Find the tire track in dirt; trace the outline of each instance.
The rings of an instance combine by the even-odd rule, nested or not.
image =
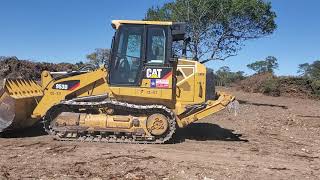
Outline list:
[[[232,89],[223,89],[236,95],[241,103],[240,114],[236,117],[226,112],[222,112],[192,125],[185,129],[179,130],[175,137],[173,144],[155,145],[141,145],[65,142],[58,142],[41,133],[30,135],[22,133],[18,136],[0,138],[0,179],[19,179],[28,178],[57,179],[178,179],[284,179],[320,179],[320,125],[319,112],[320,102],[318,101],[279,97],[278,98],[240,92]]]

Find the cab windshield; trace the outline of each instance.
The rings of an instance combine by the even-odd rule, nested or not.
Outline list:
[[[111,83],[118,84],[136,84],[138,80],[138,76],[141,70],[142,60],[143,39],[144,27],[142,26],[130,26],[121,26],[116,36],[115,47],[116,49],[113,51],[111,69],[111,75],[110,79]]]

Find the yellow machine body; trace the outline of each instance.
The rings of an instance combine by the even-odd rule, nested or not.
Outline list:
[[[218,98],[215,100],[207,100],[208,106],[204,109],[196,113],[187,116],[182,115],[188,105],[205,103],[206,75],[206,70],[205,66],[195,61],[179,59],[177,71],[181,72],[177,77],[177,83],[175,92],[176,100],[174,104],[171,100],[173,95],[173,89],[154,89],[150,88],[150,81],[143,79],[140,87],[123,87],[109,86],[107,83],[108,71],[103,67],[95,71],[54,81],[49,72],[45,71],[42,74],[41,86],[34,81],[29,80],[28,83],[21,83],[20,80],[6,80],[0,99],[1,105],[1,109],[2,126],[11,129],[27,127],[32,125],[43,117],[52,106],[69,97],[82,97],[106,94],[121,101],[125,101],[130,103],[147,104],[161,104],[173,109],[177,116],[177,123],[181,128],[186,126],[191,123],[222,110],[231,102],[236,98],[221,92],[217,92]],[[71,91],[53,89],[52,87],[56,84],[67,81],[72,81],[79,79],[80,83],[78,87]],[[6,122],[5,119],[11,119]]]
[[[196,61],[181,58],[170,67],[162,67],[162,71],[167,71],[165,76],[157,77],[160,70],[152,69],[144,71],[148,76],[143,76],[139,84],[134,86],[118,85],[110,84],[110,76],[113,72],[104,66],[92,71],[77,73],[71,76],[55,78],[52,72],[44,71],[41,76],[41,82],[37,82],[30,80],[6,80],[3,88],[0,92],[0,132],[27,127],[32,125],[44,117],[49,109],[60,102],[76,98],[97,96],[102,95],[107,95],[109,99],[129,103],[143,105],[150,105],[155,104],[164,106],[172,110],[174,113],[176,123],[180,128],[213,114],[223,109],[230,103],[235,100],[235,97],[222,92],[216,92],[216,99],[207,99],[208,90],[207,83],[207,70],[204,65]],[[104,113],[104,109],[99,109],[100,114],[90,114],[82,112],[68,114],[64,113],[59,116],[56,123],[68,125],[84,127],[86,131],[97,129],[110,129],[110,131],[133,132],[145,131],[149,135],[156,135],[160,134],[166,130],[166,125],[161,115],[156,115],[152,117],[143,116],[135,117],[135,115],[125,116],[109,113]],[[116,30],[123,24],[171,26],[172,22],[132,21],[113,21],[113,26]],[[202,108],[190,110],[190,107],[196,107],[201,106]],[[154,85],[155,81],[157,86]]]

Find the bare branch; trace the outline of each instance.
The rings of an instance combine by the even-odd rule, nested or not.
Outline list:
[[[218,60],[223,61],[231,57],[233,57],[237,55],[238,54],[230,54],[232,55],[228,55],[222,58],[210,58],[202,61],[199,63],[203,64],[213,60]]]

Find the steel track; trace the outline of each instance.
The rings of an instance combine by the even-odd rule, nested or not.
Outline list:
[[[161,144],[166,142],[170,140],[176,129],[176,122],[174,113],[169,109],[165,106],[161,105],[140,105],[127,103],[114,100],[106,100],[98,102],[81,102],[70,100],[64,101],[50,108],[47,113],[43,119],[44,128],[49,134],[54,136],[56,140],[65,141],[81,141],[96,142],[119,143],[146,144]],[[100,109],[102,108],[110,108],[131,113],[134,115],[161,113],[168,117],[169,125],[169,129],[164,135],[160,136],[153,136],[152,138],[133,134],[116,134],[109,133],[105,135],[103,131],[88,132],[79,132],[71,131],[69,132],[65,130],[61,131],[54,130],[55,123],[52,123],[59,114],[63,112],[78,112],[79,109],[94,110]],[[76,136],[71,137],[61,136],[63,135],[72,134]]]

